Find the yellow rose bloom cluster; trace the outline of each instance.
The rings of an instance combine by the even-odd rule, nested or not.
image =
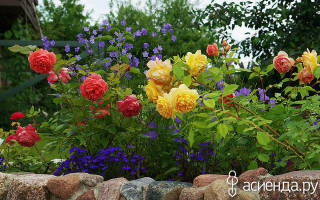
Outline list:
[[[155,61],[151,60],[147,63],[147,65],[149,69],[146,73],[146,76],[154,81],[154,83],[158,84],[159,85],[167,85],[171,83],[172,77],[171,78],[170,73],[172,70],[172,66],[169,59],[163,62],[163,61],[156,58],[156,60]]]
[[[157,109],[160,114],[161,115],[166,118],[175,117],[174,114],[176,112],[180,113],[184,113],[192,111],[196,105],[196,102],[199,97],[199,95],[196,90],[192,89],[189,89],[185,84],[181,84],[178,88],[172,88],[168,95],[167,92],[163,97],[159,97],[157,101]]]
[[[149,69],[146,73],[147,78],[149,78],[148,83],[145,88],[147,97],[151,101],[156,104],[156,108],[160,115],[166,118],[175,118],[175,112],[184,113],[192,111],[196,105],[199,95],[196,90],[190,89],[184,84],[175,81],[175,77],[171,77],[172,66],[169,60],[163,61],[156,58],[155,62],[152,60],[147,63]],[[204,70],[208,63],[206,56],[202,55],[200,51],[198,51],[194,54],[188,53],[186,61],[190,67],[191,71],[190,73],[194,72],[198,75]]]
[[[317,52],[314,50],[313,49],[311,53],[308,49],[307,51],[304,52],[302,56],[302,60],[304,67],[308,68],[313,74],[314,72],[317,67]]]
[[[200,75],[207,66],[208,65],[208,61],[206,56],[202,54],[200,50],[197,50],[195,54],[188,52],[185,58],[186,62],[186,64],[190,67],[190,71],[189,71],[192,76],[196,76]]]
[[[155,61],[151,60],[147,63],[147,65],[149,69],[146,73],[147,78],[149,78],[148,83],[145,88],[148,99],[152,101],[154,103],[156,103],[159,97],[163,95],[170,84],[172,80],[172,78],[170,74],[172,70],[172,66],[169,59],[163,62],[163,61],[156,58],[156,60]]]

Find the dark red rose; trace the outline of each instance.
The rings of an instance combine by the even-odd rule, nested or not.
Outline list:
[[[21,119],[25,117],[23,113],[21,112],[16,112],[12,114],[10,119]]]
[[[17,140],[17,137],[15,135],[12,135],[8,136],[5,142],[6,143],[11,144],[9,145],[14,145],[14,142],[11,140]]]
[[[129,95],[131,96],[127,96],[124,101],[117,101],[116,103],[118,107],[118,111],[123,113],[124,116],[129,117],[135,116],[139,114],[140,110],[142,109],[142,105],[141,104],[135,95]]]
[[[41,138],[36,132],[36,128],[29,124],[27,127],[23,128],[21,126],[17,126],[16,135],[17,139],[16,139],[17,141],[21,146],[30,147],[34,146],[35,142],[40,142]]]

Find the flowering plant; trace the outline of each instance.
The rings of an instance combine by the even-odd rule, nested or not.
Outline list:
[[[184,144],[188,144],[189,154],[185,150],[183,155],[188,157],[196,154],[192,149],[204,142],[216,142],[216,148],[225,150],[217,155],[228,154],[224,157],[220,157],[220,167],[242,171],[248,169],[252,169],[262,166],[270,170],[283,171],[294,169],[317,169],[320,165],[316,158],[320,153],[320,145],[316,142],[320,140],[319,125],[320,114],[319,109],[319,91],[317,91],[318,80],[320,76],[319,58],[314,50],[305,52],[295,61],[282,51],[274,58],[274,63],[270,65],[264,70],[257,66],[252,70],[235,67],[239,64],[239,59],[233,57],[237,49],[230,49],[230,45],[223,40],[223,49],[219,49],[217,44],[207,46],[207,54],[212,56],[212,61],[199,51],[194,54],[189,52],[185,57],[174,57],[173,62],[157,60],[156,63],[150,63],[149,70],[146,75],[149,80],[146,90],[146,94],[151,101],[157,104],[156,109],[162,117],[175,119],[177,115],[184,122],[184,126],[179,126],[173,121],[176,128],[175,135],[184,138]],[[261,88],[239,88],[239,73],[250,73],[248,80],[258,78]],[[270,74],[274,73],[274,69],[280,73],[282,79],[280,83],[264,86],[264,81]],[[185,169],[178,172],[179,176],[189,176]],[[180,155],[178,163],[182,163],[181,159],[187,159]],[[269,94],[275,94],[271,99]],[[289,73],[288,78],[284,77]]]

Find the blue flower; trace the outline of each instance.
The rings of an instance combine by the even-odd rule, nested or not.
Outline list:
[[[103,20],[102,25],[108,25],[110,23],[106,20]]]
[[[173,34],[171,39],[174,43],[175,42],[177,38],[176,38],[175,34],[174,36]]]
[[[157,34],[154,32],[152,32],[152,37],[156,37]]]
[[[130,27],[126,27],[126,32],[131,33],[132,28]]]
[[[142,26],[141,33],[143,35],[147,35],[147,30],[143,27]]]
[[[103,41],[99,41],[98,46],[99,48],[103,48],[105,46],[105,42]]]
[[[121,24],[123,26],[125,26],[126,22],[124,19],[122,19]]]
[[[66,53],[70,52],[70,46],[68,45],[65,46],[65,51]]]
[[[147,133],[144,134],[148,136],[149,136],[150,139],[153,140],[157,138],[158,134],[156,131],[152,130]]]
[[[143,57],[146,58],[148,57],[148,52],[146,51],[145,50],[142,54]]]
[[[148,128],[157,128],[156,124],[152,121],[148,124]]]
[[[89,28],[85,27],[83,27],[83,30],[86,32],[90,31],[89,30]]]
[[[80,55],[76,55],[75,57],[78,61],[81,60],[81,56]]]
[[[224,84],[224,82],[225,81],[221,80],[217,82],[217,86],[219,87],[221,91],[223,91],[225,87]]]
[[[144,47],[145,49],[149,47],[149,43],[144,43],[143,45],[143,49]]]
[[[251,91],[251,90],[244,87],[245,88],[241,88],[240,90],[240,94],[245,95],[243,96],[247,96],[250,95]]]
[[[93,35],[97,35],[97,31],[95,30],[93,30],[92,33]]]
[[[80,49],[80,47],[76,47],[75,50],[76,53],[78,53]]]

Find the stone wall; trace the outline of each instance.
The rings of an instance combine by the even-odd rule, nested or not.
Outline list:
[[[3,200],[163,200],[229,200],[233,199],[240,200],[262,200],[283,199],[320,200],[320,170],[308,171],[297,171],[275,176],[268,174],[267,170],[263,168],[246,171],[238,177],[233,177],[228,175],[208,174],[204,174],[196,177],[192,183],[172,181],[156,181],[151,178],[147,177],[129,181],[124,178],[117,178],[104,181],[102,176],[83,173],[75,173],[57,177],[57,176],[42,174],[20,173],[10,174],[0,173],[0,199]],[[266,184],[268,182],[275,185]]]

